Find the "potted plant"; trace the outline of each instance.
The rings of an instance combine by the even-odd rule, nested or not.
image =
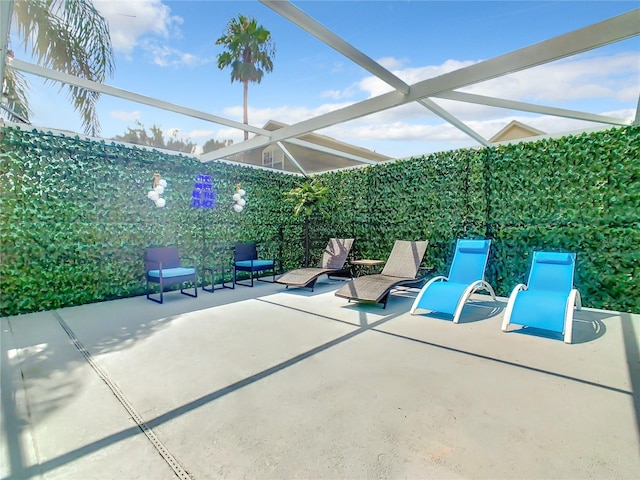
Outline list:
[[[306,181],[301,185],[292,189],[284,194],[286,200],[295,204],[294,209],[294,215],[299,216],[304,216],[305,267],[308,267],[310,262],[310,246],[309,223],[310,218],[315,214],[320,214],[324,216],[325,212],[322,209],[322,205],[327,202],[328,198],[329,188],[316,179]]]

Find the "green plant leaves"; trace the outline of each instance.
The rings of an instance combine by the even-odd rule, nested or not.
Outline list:
[[[184,256],[194,258],[199,268],[207,261],[206,256],[217,242],[256,241],[275,254],[284,270],[300,267],[304,258],[303,217],[308,216],[312,258],[319,259],[329,237],[355,238],[352,257],[386,259],[395,240],[430,240],[424,264],[439,274],[447,274],[456,238],[491,238],[492,248],[486,277],[500,295],[507,295],[515,284],[525,281],[533,250],[565,250],[577,253],[576,283],[586,306],[640,312],[640,298],[637,294],[640,254],[640,127],[633,126],[574,136],[479,149],[464,149],[361,168],[325,173],[303,183],[296,176],[215,162],[203,164],[189,157],[9,127],[0,129],[0,242],[2,246],[0,315],[11,315],[144,293],[143,251],[150,246],[177,244]],[[198,173],[212,176],[217,203],[214,209],[205,211],[191,208],[191,192]],[[157,170],[168,181],[166,209],[157,208],[145,197]],[[237,182],[246,190],[247,207],[239,214],[231,209]]]

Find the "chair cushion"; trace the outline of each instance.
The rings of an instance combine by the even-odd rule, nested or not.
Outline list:
[[[235,266],[239,268],[243,268],[250,269],[254,271],[268,269],[274,266],[274,260],[244,260],[235,262]]]
[[[162,270],[162,274],[163,278],[168,278],[193,275],[195,274],[195,269],[193,268],[175,267],[177,268],[168,268]],[[160,278],[160,270],[151,270],[147,272],[148,277]]]
[[[572,263],[572,255],[568,253],[542,252],[537,252],[535,256],[535,263],[559,264],[567,265]]]
[[[457,245],[458,251],[465,253],[486,253],[489,242],[485,240],[459,240]]]

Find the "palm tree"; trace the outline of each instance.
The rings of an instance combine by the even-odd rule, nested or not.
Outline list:
[[[114,59],[109,31],[108,23],[96,9],[91,0],[15,0],[13,18],[18,33],[22,39],[25,52],[30,52],[41,66],[98,82],[102,82],[114,72]],[[69,97],[76,111],[80,113],[85,133],[92,136],[99,136],[100,126],[96,110],[96,104],[101,94],[75,86],[66,85]],[[31,112],[27,98],[28,84],[25,77],[17,71],[8,67],[3,84],[3,94],[7,96],[7,105],[10,110],[27,120]]]
[[[228,50],[218,55],[218,68],[222,69],[231,65],[231,82],[238,81],[243,82],[243,98],[244,102],[243,121],[248,126],[248,82],[260,83],[265,72],[271,72],[273,68],[273,62],[272,58],[275,54],[275,45],[271,42],[271,33],[262,26],[257,24],[256,20],[239,14],[237,18],[233,18],[227,25],[224,35],[216,40],[216,45],[224,45]],[[244,131],[244,139],[248,140],[248,131]]]

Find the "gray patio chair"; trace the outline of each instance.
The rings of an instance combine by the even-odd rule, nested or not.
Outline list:
[[[341,239],[331,238],[328,243],[318,267],[311,267],[296,269],[285,273],[276,280],[276,282],[286,285],[286,289],[290,286],[297,287],[305,287],[309,288],[313,291],[317,279],[324,274],[328,276],[341,274],[342,276],[349,271],[345,266],[346,261],[353,244],[354,239]]]
[[[405,241],[397,240],[381,273],[362,276],[354,279],[335,292],[335,296],[346,298],[350,301],[381,303],[385,309],[391,289],[401,286],[416,286],[424,280],[416,277],[429,241]]]

